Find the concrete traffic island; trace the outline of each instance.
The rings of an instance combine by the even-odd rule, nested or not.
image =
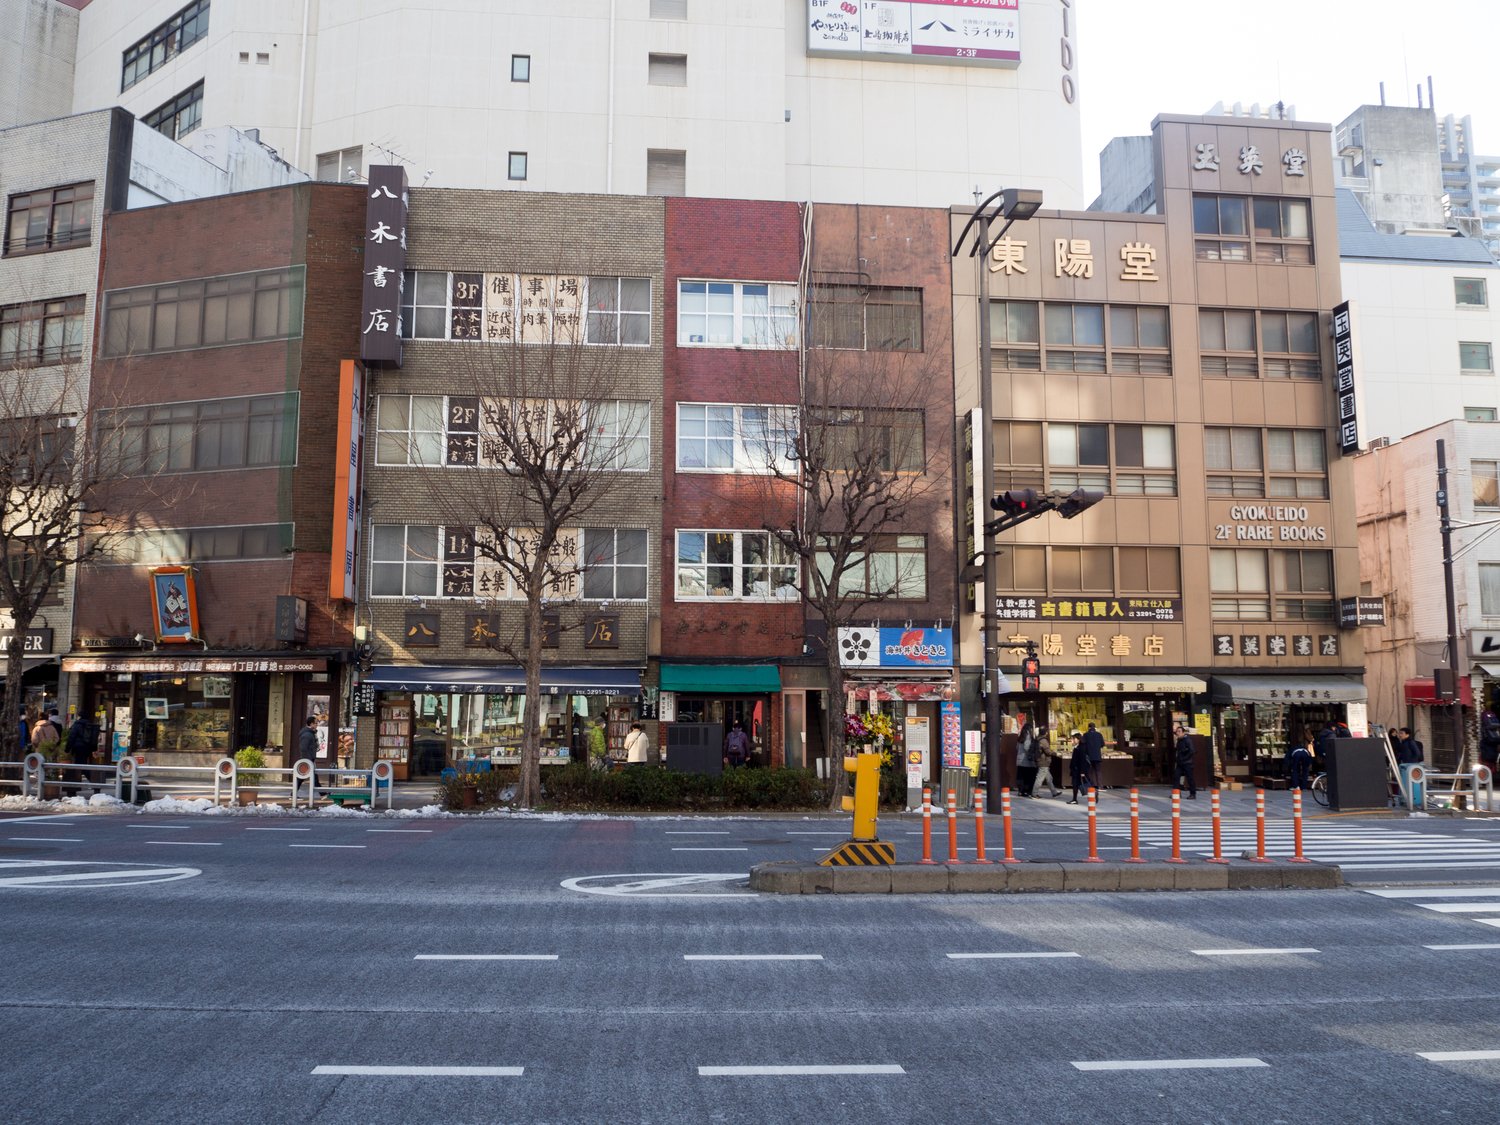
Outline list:
[[[775,894],[841,894],[997,893],[1039,891],[1112,891],[1307,888],[1325,889],[1344,885],[1339,866],[1315,863],[1233,861],[1223,865],[1196,860],[1180,864],[1162,862],[1134,863],[1106,862],[1102,863],[1030,861],[1011,864],[899,864],[888,866],[823,866],[810,862],[784,861],[756,865],[751,869],[749,888]]]

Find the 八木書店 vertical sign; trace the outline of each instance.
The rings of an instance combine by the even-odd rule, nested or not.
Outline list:
[[[401,363],[401,337],[400,324],[406,244],[406,225],[408,205],[408,186],[405,170],[401,166],[371,165],[368,170],[364,273],[361,326],[361,359],[368,363],[384,363],[399,367]]]
[[[1358,357],[1357,344],[1354,338],[1355,302],[1347,301],[1333,307],[1333,323],[1339,448],[1342,454],[1349,455],[1359,451],[1360,445],[1356,393],[1358,378]]]

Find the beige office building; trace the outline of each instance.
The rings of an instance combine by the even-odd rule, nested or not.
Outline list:
[[[1048,514],[1003,535],[995,600],[1002,620],[1001,666],[1011,680],[1007,725],[1023,710],[1044,721],[1063,753],[1071,730],[1096,722],[1110,744],[1103,784],[1170,780],[1171,723],[1182,721],[1211,737],[1217,772],[1233,780],[1280,773],[1288,739],[1313,735],[1327,722],[1346,719],[1357,734],[1364,725],[1363,646],[1358,630],[1339,628],[1339,599],[1360,592],[1353,479],[1342,445],[1358,447],[1357,372],[1344,365],[1355,394],[1343,394],[1347,426],[1341,427],[1333,320],[1341,295],[1328,125],[1162,115],[1153,124],[1154,191],[1142,194],[1154,214],[1046,211],[1013,227],[988,260],[995,416],[990,425],[997,489],[1102,490],[1106,498],[1072,521]],[[965,434],[979,427],[977,259],[959,258],[954,268],[958,424]],[[974,705],[982,663],[982,586],[960,611],[966,704]],[[1023,694],[1019,666],[1026,642],[1034,642],[1043,667],[1040,693]],[[977,491],[963,498],[993,516]],[[968,215],[954,209],[955,236]],[[981,462],[971,455],[968,474],[976,479]]]

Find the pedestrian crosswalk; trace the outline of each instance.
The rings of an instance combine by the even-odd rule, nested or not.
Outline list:
[[[1500,869],[1500,839],[1456,833],[1436,833],[1366,826],[1304,822],[1303,855],[1310,860],[1338,865],[1346,871],[1493,869]],[[1222,821],[1221,834],[1223,856],[1237,859],[1244,851],[1256,848],[1256,830],[1254,820]],[[1266,821],[1266,855],[1274,859],[1294,855],[1293,827],[1289,820]],[[1181,845],[1184,855],[1213,856],[1211,824],[1183,822],[1181,829]],[[1171,846],[1171,824],[1154,821],[1140,824],[1141,846],[1158,852]],[[1099,835],[1129,839],[1129,826],[1113,823],[1099,826]],[[1081,833],[1085,830],[1080,825],[1068,825]]]
[[[1470,915],[1469,920],[1495,927],[1500,927],[1500,918],[1488,916],[1500,911],[1500,885],[1474,885],[1459,887],[1394,888],[1369,888],[1364,893],[1445,915]],[[1427,946],[1433,949],[1457,949],[1498,948],[1492,945],[1466,945],[1462,946]]]

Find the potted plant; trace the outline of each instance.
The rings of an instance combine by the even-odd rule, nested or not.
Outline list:
[[[258,795],[258,785],[263,776],[254,770],[265,767],[264,754],[259,748],[245,747],[236,752],[234,756],[238,773],[238,805],[247,806],[256,802]]]
[[[63,741],[53,741],[36,744],[36,752],[40,753],[47,762],[52,763],[65,761],[65,747]],[[41,787],[42,798],[48,800],[56,800],[62,798],[62,787],[60,781],[50,782],[43,780]]]

